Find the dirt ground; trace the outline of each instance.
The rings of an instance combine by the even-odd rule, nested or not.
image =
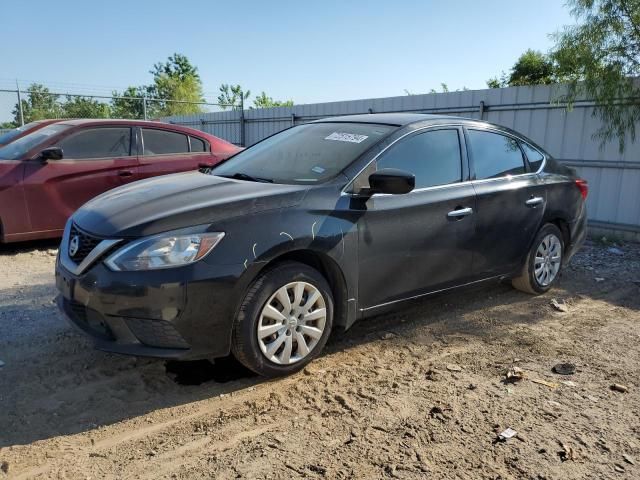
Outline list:
[[[230,360],[185,364],[124,357],[93,351],[90,342],[69,327],[53,305],[55,243],[41,243],[0,248],[0,367],[0,478],[405,478],[523,479],[640,478],[640,244],[587,244],[565,272],[559,287],[539,298],[520,293],[501,283],[417,301],[398,311],[358,324],[344,335],[332,337],[325,354],[297,376],[267,382],[249,374]],[[571,376],[556,375],[551,368],[559,362],[573,362],[578,370]],[[525,378],[514,383],[505,383],[505,373],[514,366],[522,370]],[[510,426],[518,435],[500,442],[497,435]],[[614,383],[628,387],[627,393],[610,390]],[[552,305],[553,298],[559,302],[563,313]]]

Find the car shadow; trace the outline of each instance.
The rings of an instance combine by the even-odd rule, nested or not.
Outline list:
[[[29,241],[4,244],[0,243],[0,256],[9,256],[21,253],[32,253],[39,250],[50,250],[57,249],[61,243],[59,238],[54,239],[35,240]]]
[[[0,359],[5,364],[0,370],[0,447],[24,444],[48,438],[79,433],[144,415],[155,410],[187,404],[248,388],[266,380],[254,375],[231,358],[193,362],[171,362],[114,355],[93,350],[89,340],[77,333],[66,322],[53,303],[55,289],[52,280],[43,279],[42,284],[0,290]],[[492,342],[513,326],[534,324],[548,318],[552,309],[549,302],[554,298],[572,301],[586,296],[640,310],[640,287],[622,277],[595,283],[590,272],[580,267],[568,269],[557,288],[543,296],[532,296],[513,290],[509,284],[494,282],[426,297],[399,305],[392,310],[358,322],[347,333],[335,332],[326,348],[325,355],[331,355],[392,336],[400,347],[437,341],[449,344],[466,343],[470,336]]]

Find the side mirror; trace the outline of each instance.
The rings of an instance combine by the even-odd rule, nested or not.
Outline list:
[[[63,150],[59,147],[50,147],[45,149],[40,152],[40,159],[44,162],[51,160],[61,160],[63,157]]]
[[[370,193],[401,194],[405,194],[411,192],[415,187],[415,176],[408,172],[397,169],[386,168],[375,172],[369,176]]]

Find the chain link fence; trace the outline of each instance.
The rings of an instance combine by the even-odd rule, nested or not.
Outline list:
[[[242,109],[242,105],[223,104],[219,103],[182,101],[143,97],[134,97],[115,95],[99,95],[27,90],[23,91],[16,89],[0,89],[0,133],[13,128],[38,120],[48,119],[101,118],[149,120],[176,115],[188,115],[212,113],[228,110]]]

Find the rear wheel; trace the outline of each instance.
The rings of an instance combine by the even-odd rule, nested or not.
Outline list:
[[[277,266],[258,277],[246,295],[235,322],[232,340],[232,350],[237,359],[247,367],[258,374],[270,377],[290,374],[301,369],[320,353],[326,342],[331,331],[333,316],[333,300],[329,286],[323,276],[313,268],[297,262],[288,262]]]
[[[562,234],[558,228],[552,224],[546,224],[539,231],[528,254],[520,276],[512,280],[512,284],[516,289],[533,294],[540,294],[546,292],[557,282],[562,266],[564,248],[564,244]]]

